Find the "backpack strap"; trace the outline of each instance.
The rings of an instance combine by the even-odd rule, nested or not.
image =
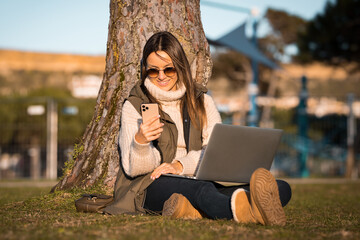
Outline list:
[[[189,147],[190,129],[190,124],[191,122],[186,105],[186,100],[185,98],[184,105],[182,114],[183,116],[183,126],[184,138],[186,145],[186,149],[188,153],[189,151]]]

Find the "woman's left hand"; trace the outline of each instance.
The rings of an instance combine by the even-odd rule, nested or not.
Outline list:
[[[176,161],[172,163],[164,163],[155,169],[151,175],[151,179],[155,180],[155,179],[159,178],[162,174],[169,174],[167,173],[175,174],[179,174],[182,172],[183,168],[182,164],[178,161]]]

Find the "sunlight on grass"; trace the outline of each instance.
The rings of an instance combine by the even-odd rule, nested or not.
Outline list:
[[[293,191],[293,198],[285,209],[288,221],[286,227],[273,227],[250,224],[239,224],[233,221],[204,219],[192,221],[186,220],[173,220],[159,216],[131,216],[127,215],[113,216],[97,214],[77,213],[74,206],[74,200],[80,197],[85,190],[75,190],[67,192],[60,191],[53,194],[48,194],[50,188],[0,188],[0,229],[3,238],[8,239],[131,239],[302,239],[360,239],[360,191],[360,182],[356,183],[336,184],[302,184],[292,185]]]

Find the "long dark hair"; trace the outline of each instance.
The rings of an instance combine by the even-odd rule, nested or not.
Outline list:
[[[152,52],[163,51],[167,53],[170,57],[172,61],[177,72],[178,80],[184,85],[186,89],[186,93],[181,100],[181,110],[186,107],[190,117],[191,121],[197,128],[202,129],[206,124],[206,113],[204,105],[204,101],[203,96],[199,97],[196,96],[196,89],[195,84],[192,78],[191,73],[190,66],[185,53],[180,43],[175,36],[168,32],[165,31],[156,33],[149,38],[144,47],[143,52],[141,68],[141,73],[142,85],[143,89],[145,88],[143,85],[145,80],[147,76],[146,71],[146,61],[148,57]],[[158,102],[148,91],[144,91],[148,96],[152,102]]]

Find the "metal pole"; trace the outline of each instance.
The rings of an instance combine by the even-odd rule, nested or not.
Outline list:
[[[356,178],[354,169],[355,161],[355,157],[354,144],[356,127],[355,125],[356,123],[354,114],[353,110],[354,94],[348,94],[348,102],[349,112],[347,120],[347,150],[348,148],[347,154],[346,167],[346,171],[345,176],[348,178],[352,178],[352,177]]]
[[[302,146],[300,151],[298,154],[298,159],[300,167],[299,171],[301,177],[307,177],[309,176],[309,172],[307,168],[308,147],[308,133],[307,135],[308,129],[307,107],[308,92],[307,89],[307,80],[306,76],[303,76],[301,80],[302,82],[302,88],[300,92],[300,100],[298,108],[298,133],[300,140],[300,145]]]
[[[224,4],[220,3],[211,2],[202,0],[199,4],[211,6],[217,8],[221,8],[225,10],[228,10],[237,12],[241,12],[250,14],[251,13],[251,9],[237,6]]]
[[[39,144],[35,145],[34,145],[29,149],[30,163],[30,177],[33,179],[38,179],[40,178],[41,164],[41,158],[40,154],[41,150]]]
[[[48,99],[47,104],[47,129],[46,162],[46,177],[49,179],[56,179],[57,177],[57,152],[58,124],[58,120],[57,103],[52,99]]]
[[[249,93],[250,109],[248,117],[248,125],[254,127],[258,126],[258,112],[256,103],[256,99],[258,94],[258,62],[253,59],[251,60],[252,66],[253,77],[252,81],[249,86],[248,93]],[[257,46],[257,27],[258,23],[256,19],[254,19],[253,26],[253,34],[252,41],[255,47]]]

